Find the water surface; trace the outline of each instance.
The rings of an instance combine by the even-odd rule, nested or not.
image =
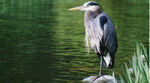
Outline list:
[[[84,12],[71,12],[66,9],[80,5],[89,0],[26,0],[1,0],[0,10],[0,83],[64,83],[75,83],[80,82],[84,78],[93,75],[97,75],[99,70],[99,60],[93,50],[88,54],[84,44],[84,27],[83,18]],[[124,1],[116,0],[95,0],[104,8],[105,12],[109,14],[113,21],[117,32],[119,48],[116,54],[115,66],[113,70],[107,69],[103,68],[103,74],[111,74],[114,69],[116,75],[117,77],[121,72],[121,65],[122,65],[129,60],[135,51],[136,33],[138,36],[140,41],[145,44],[148,40],[148,0],[137,1],[135,0],[122,0]]]

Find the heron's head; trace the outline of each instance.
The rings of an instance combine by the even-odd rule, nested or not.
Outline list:
[[[70,10],[74,10],[87,11],[94,11],[92,12],[99,10],[103,9],[102,8],[97,2],[94,1],[90,1],[85,3],[81,6],[76,7],[68,9]]]

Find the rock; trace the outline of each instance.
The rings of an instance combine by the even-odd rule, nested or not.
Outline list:
[[[130,73],[133,73],[133,69],[131,68],[128,69]]]
[[[142,55],[142,61],[145,61],[146,60],[144,55]]]
[[[98,78],[94,81],[92,80],[97,76],[91,76],[82,80],[84,83],[117,83],[117,79],[114,77],[110,75],[104,75]]]

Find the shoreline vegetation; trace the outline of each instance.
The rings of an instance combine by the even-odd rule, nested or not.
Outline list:
[[[150,71],[149,64],[149,50],[148,46],[146,47],[141,43],[137,40],[136,43],[136,53],[133,54],[135,55],[133,55],[131,60],[130,61],[129,60],[130,64],[128,67],[127,65],[125,62],[125,68],[122,67],[123,73],[123,75],[120,75],[120,82],[118,83],[149,83],[149,73],[150,75],[149,69]],[[130,65],[131,67],[130,69],[129,67]]]

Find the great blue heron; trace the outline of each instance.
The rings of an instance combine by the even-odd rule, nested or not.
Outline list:
[[[98,74],[97,78],[101,76],[101,67],[103,66],[109,68],[113,68],[114,64],[115,53],[116,53],[118,45],[117,44],[117,40],[116,31],[112,22],[112,21],[109,16],[105,13],[100,5],[94,1],[90,1],[85,3],[81,6],[76,7],[68,9],[71,10],[78,10],[85,11],[84,19],[85,33],[85,37],[86,47],[91,48],[93,48],[97,55],[99,56],[100,60],[100,67],[99,76]]]

